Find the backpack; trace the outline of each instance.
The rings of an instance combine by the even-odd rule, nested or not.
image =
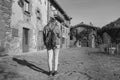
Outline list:
[[[50,27],[44,35],[44,42],[46,46],[47,49],[52,49],[56,48],[56,35],[54,31],[54,30],[55,26],[53,29],[50,29]]]

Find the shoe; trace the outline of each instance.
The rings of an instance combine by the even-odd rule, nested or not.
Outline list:
[[[52,74],[52,76],[54,76],[59,73],[56,71],[55,70]]]
[[[49,71],[49,76],[53,76],[53,71]]]

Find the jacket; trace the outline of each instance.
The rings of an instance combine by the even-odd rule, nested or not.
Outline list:
[[[47,34],[49,30],[49,29],[53,29],[53,31],[55,34],[56,38],[55,43],[56,41],[56,45],[60,45],[61,43],[61,32],[58,25],[56,24],[58,23],[49,23],[44,27],[43,31],[43,35],[44,33],[43,38],[45,44],[45,37],[46,39],[45,35],[47,35]],[[47,49],[47,45],[45,45],[46,47]]]

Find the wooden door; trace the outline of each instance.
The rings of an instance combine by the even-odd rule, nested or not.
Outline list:
[[[22,41],[23,47],[23,52],[28,52],[29,50],[29,29],[25,28],[23,28],[23,43]]]

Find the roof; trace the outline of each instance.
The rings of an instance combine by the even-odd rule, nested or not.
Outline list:
[[[64,22],[63,18],[62,18],[58,15],[53,16],[57,19],[55,20],[58,20],[60,23]]]
[[[119,41],[120,43],[120,18],[118,18],[118,19],[102,27],[101,32],[102,33],[106,32],[107,33],[111,36],[113,42]]]
[[[56,0],[47,0],[50,1],[53,6],[58,9],[65,18],[67,20],[71,20],[71,16],[70,18],[66,13],[61,7]]]
[[[72,26],[72,28],[83,27],[84,28],[93,29],[97,30],[101,28],[99,28],[91,25],[88,25],[83,23],[81,24],[81,23],[74,26]]]
[[[103,32],[104,30],[107,31],[105,30],[115,29],[119,29],[120,27],[120,18],[118,18],[118,19],[102,27]]]

